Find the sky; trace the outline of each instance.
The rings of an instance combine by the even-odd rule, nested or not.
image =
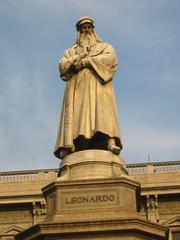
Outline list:
[[[64,50],[72,46],[76,38],[75,23],[81,16],[90,16],[94,19],[96,32],[103,42],[111,43],[116,50],[119,61],[118,70],[113,80],[115,89],[121,131],[123,138],[123,150],[121,154],[127,163],[148,162],[148,154],[150,162],[165,161],[175,161],[180,160],[180,13],[180,0],[172,0],[73,0],[0,0],[0,164],[0,171],[55,168],[59,167],[59,160],[53,154],[63,98],[65,83],[59,78],[58,61],[63,56]]]

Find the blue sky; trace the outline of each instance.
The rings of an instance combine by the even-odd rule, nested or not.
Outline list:
[[[0,0],[0,163],[0,171],[45,168],[57,168],[60,162],[53,156],[53,152],[58,125],[65,83],[59,79],[58,62],[65,49],[70,47],[74,43],[76,36],[75,24],[79,17],[87,15],[94,18],[96,31],[103,41],[111,43],[116,49],[119,60],[119,67],[114,79],[117,102],[124,148],[122,155],[127,163],[146,162],[149,154],[152,161],[180,160],[180,19],[180,0],[173,0],[75,0]]]

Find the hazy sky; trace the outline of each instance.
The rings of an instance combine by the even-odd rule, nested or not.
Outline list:
[[[149,153],[151,161],[180,160],[180,13],[180,0],[174,0],[48,0],[0,0],[0,164],[0,171],[45,168],[57,168],[60,161],[53,156],[53,152],[59,120],[65,82],[59,79],[58,64],[59,59],[63,54],[65,49],[69,48],[75,41],[76,35],[75,22],[82,16],[88,15],[94,18],[97,33],[103,41],[109,42],[115,47],[119,60],[119,67],[114,79],[117,102],[124,148],[122,155],[127,163],[146,162]]]

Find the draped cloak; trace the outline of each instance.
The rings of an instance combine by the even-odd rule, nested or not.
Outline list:
[[[115,139],[116,145],[122,148],[116,106],[112,78],[116,70],[117,62],[115,51],[111,45],[107,43],[97,43],[91,47],[91,51],[87,57],[89,61],[90,67],[84,68],[78,72],[74,73],[71,72],[73,59],[79,54],[80,48],[78,44],[75,45],[71,48],[66,50],[64,55],[59,63],[60,75],[63,81],[67,81],[65,90],[60,122],[58,131],[54,155],[61,159],[60,153],[69,147],[74,150],[74,140],[81,135],[88,139],[92,138],[95,133],[99,132]]]

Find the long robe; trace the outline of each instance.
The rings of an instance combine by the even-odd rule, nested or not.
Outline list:
[[[117,62],[117,58],[113,47],[107,43],[97,43],[91,48],[91,52],[87,55],[91,67],[84,68],[78,72],[72,74],[72,63],[74,58],[80,51],[80,47],[76,44],[71,48],[66,50],[64,55],[59,63],[60,73],[61,78],[65,81],[67,81],[61,115],[61,119],[57,136],[54,154],[60,158],[61,152],[68,148],[74,149],[74,141],[79,136],[83,136],[87,139],[91,139],[95,133],[99,132],[115,139],[116,144],[122,148],[116,106],[112,78],[116,70]]]

